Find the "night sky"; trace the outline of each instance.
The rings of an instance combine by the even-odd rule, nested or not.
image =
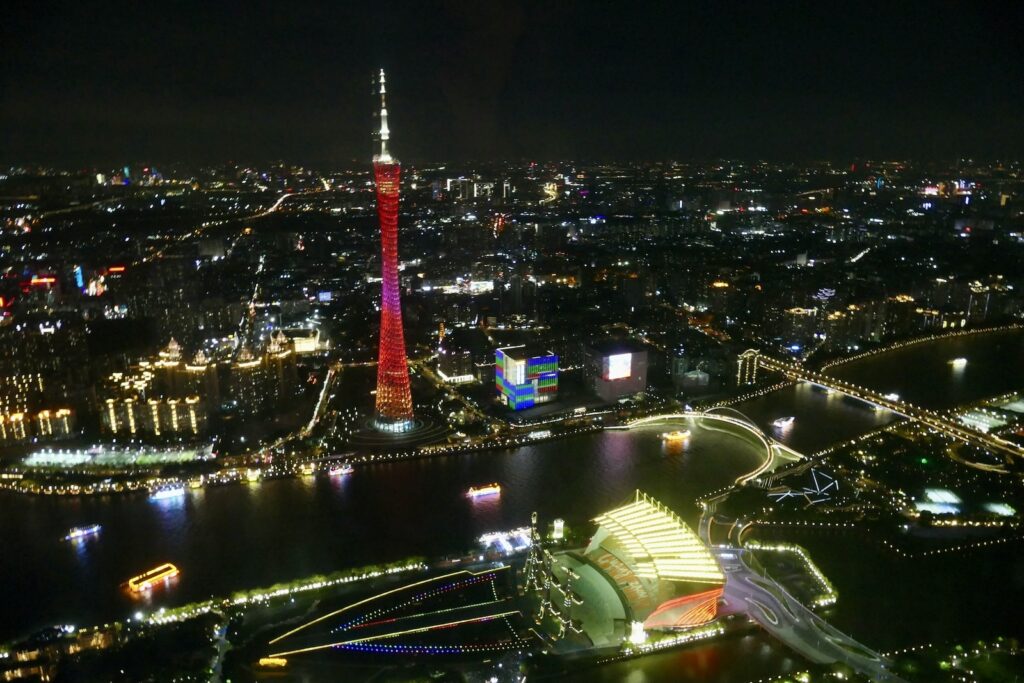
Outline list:
[[[811,159],[865,157],[1020,158],[1024,148],[1024,2],[856,2],[843,9],[833,2],[651,3],[606,1],[525,3],[485,0],[474,2],[245,2],[235,11],[214,2],[9,2],[0,19],[0,161],[93,165],[138,161],[251,162],[275,160],[343,166],[367,160],[373,152],[370,74],[381,65],[389,72],[392,151],[404,161],[523,159],[637,160],[737,158]]]

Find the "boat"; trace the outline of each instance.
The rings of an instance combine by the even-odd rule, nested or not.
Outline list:
[[[690,436],[690,431],[688,430],[679,431],[677,430],[660,434],[662,440],[670,442],[678,441],[682,441]]]
[[[180,572],[176,566],[170,563],[165,563],[133,578],[129,579],[128,586],[133,592],[142,592],[150,589],[155,584],[161,581],[178,576]]]
[[[193,489],[198,489],[202,487],[203,483],[203,477],[202,476],[191,479],[189,482],[189,487]]]
[[[309,463],[304,463],[300,468],[302,475],[307,476],[312,476],[315,471],[313,464]]]
[[[354,472],[354,468],[351,464],[345,463],[341,465],[333,467],[328,471],[331,476],[343,476],[352,474]]]
[[[287,667],[287,659],[282,657],[263,657],[258,662],[260,667],[277,669]]]
[[[491,483],[491,484],[475,487],[470,487],[467,492],[467,496],[473,498],[495,495],[500,495],[501,487],[498,483]]]
[[[795,416],[788,416],[786,417],[781,417],[773,421],[772,425],[777,428],[782,428],[790,426],[795,420]]]
[[[69,541],[82,539],[97,534],[100,530],[102,525],[96,524],[80,527],[72,527],[69,532],[64,539]]]
[[[966,366],[967,362],[967,359],[963,357],[959,357],[951,360],[948,362],[956,369],[960,369]]]
[[[168,487],[155,490],[150,496],[150,500],[161,500],[175,498],[185,495],[185,490],[184,486],[177,486]]]

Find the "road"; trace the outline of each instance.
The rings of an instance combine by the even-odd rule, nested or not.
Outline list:
[[[429,357],[423,360],[417,359],[410,359],[410,368],[415,368],[425,379],[433,384],[442,394],[459,402],[465,411],[471,415],[477,420],[483,422],[487,421],[488,417],[479,407],[470,401],[460,392],[442,380],[430,366],[430,361],[434,357]]]
[[[279,210],[283,203],[291,197],[304,194],[312,194],[325,191],[321,189],[313,189],[282,194],[271,206],[266,209],[249,214],[205,221],[189,232],[180,235],[156,251],[136,261],[133,265],[137,265],[161,258],[168,249],[176,245],[180,245],[190,239],[199,238],[209,228],[223,225],[233,222],[242,222],[265,217]]]
[[[813,662],[821,664],[840,662],[874,681],[901,682],[900,678],[886,669],[887,662],[882,656],[859,643],[829,624],[794,598],[772,579],[759,573],[749,565],[750,551],[734,548],[712,548],[726,577],[723,599],[727,602],[726,608],[746,614],[784,644]]]

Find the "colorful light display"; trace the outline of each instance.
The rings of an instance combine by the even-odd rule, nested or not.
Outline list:
[[[643,624],[645,629],[667,629],[688,628],[704,624],[714,619],[717,613],[717,604],[723,593],[723,588],[719,587],[714,589],[666,601],[647,617]]]
[[[607,366],[604,379],[613,380],[631,377],[632,361],[632,353],[622,353],[609,356],[607,359]]]
[[[724,576],[716,561],[699,537],[675,514],[647,495],[637,491],[633,502],[598,516],[595,521],[605,533],[596,535],[588,552],[597,547],[601,540],[610,536],[634,558],[637,575],[643,578],[713,584],[720,586],[724,583]]]
[[[382,69],[379,76],[381,103],[381,126],[380,130],[381,152],[373,159],[381,237],[382,295],[376,406],[376,425],[381,431],[406,432],[413,424],[413,413],[400,300],[398,264],[398,212],[401,166],[397,159],[393,159],[386,149],[389,135],[385,97],[385,75]]]
[[[497,652],[525,647],[528,643],[520,637],[509,619],[519,614],[518,610],[502,610],[487,614],[452,618],[469,608],[498,608],[509,600],[499,595],[495,582],[500,571],[509,569],[507,564],[496,568],[476,573],[463,570],[442,576],[430,578],[383,592],[308,622],[270,641],[274,644],[308,627],[345,612],[361,607],[365,608],[415,587],[426,588],[394,603],[385,603],[331,629],[328,638],[338,638],[332,634],[348,633],[354,637],[273,653],[270,657],[282,658],[329,649],[343,649],[384,654],[413,655],[434,655]],[[460,627],[503,621],[512,638],[464,644],[417,642],[416,638]],[[447,607],[429,603],[435,598],[481,585],[490,585],[489,598],[472,602],[459,600]],[[395,628],[379,634],[362,630],[386,625]]]
[[[558,356],[550,352],[535,352],[529,350],[524,346],[497,348],[495,360],[496,387],[509,407],[515,410],[530,408],[537,404],[554,400],[557,396],[558,388]]]

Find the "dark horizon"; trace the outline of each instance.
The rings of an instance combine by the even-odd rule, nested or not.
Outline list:
[[[310,166],[352,166],[373,154],[371,75],[381,65],[388,71],[393,152],[408,164],[496,159],[588,159],[605,161],[863,159],[949,160],[967,157],[1008,160],[1023,157],[1024,53],[1015,30],[1024,23],[1024,8],[1018,4],[935,3],[833,10],[808,4],[714,6],[657,4],[635,7],[564,3],[553,7],[532,3],[450,4],[396,4],[342,8],[324,4],[260,5],[243,15],[197,3],[165,7],[125,4],[105,13],[76,3],[11,8],[0,31],[6,48],[0,78],[0,158],[5,164],[112,165],[144,160],[200,164],[281,159]]]

